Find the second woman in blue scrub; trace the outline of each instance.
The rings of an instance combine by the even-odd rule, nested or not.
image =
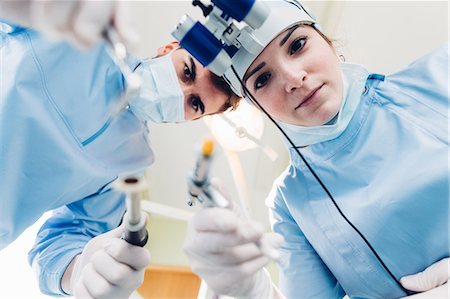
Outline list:
[[[449,108],[449,45],[445,44],[396,73],[388,76],[371,73],[359,65],[341,62],[329,39],[325,37],[313,18],[296,1],[272,1],[270,18],[253,34],[266,46],[261,53],[237,55],[240,61],[234,61],[237,72],[245,84],[245,89],[230,71],[227,75],[236,90],[253,102],[257,101],[292,140],[291,144],[283,134],[291,158],[290,165],[275,182],[266,203],[269,207],[273,230],[286,239],[280,248],[280,291],[267,287],[268,281],[260,269],[268,261],[243,233],[245,226],[241,227],[228,211],[224,211],[220,226],[214,224],[221,214],[215,209],[200,212],[197,217],[210,222],[210,229],[193,219],[186,242],[186,252],[195,266],[194,270],[217,292],[242,297],[330,298],[399,298],[421,291],[423,297],[448,298],[449,214],[448,112]],[[411,280],[401,278],[423,271],[428,268],[435,284],[425,288]],[[227,275],[240,279],[227,285],[216,277],[222,274],[220,269],[228,269]],[[210,235],[211,246],[196,245],[194,240],[207,239]],[[227,218],[230,225],[223,225]]]

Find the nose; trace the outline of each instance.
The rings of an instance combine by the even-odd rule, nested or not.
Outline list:
[[[291,66],[293,65],[287,65],[283,68],[282,72],[285,86],[285,90],[287,93],[291,93],[295,91],[297,88],[301,88],[305,81],[307,77],[307,73],[303,68],[295,67]]]

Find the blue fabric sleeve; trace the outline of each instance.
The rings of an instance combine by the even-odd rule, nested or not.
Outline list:
[[[61,279],[67,267],[74,257],[82,252],[85,245],[94,237],[115,228],[119,225],[125,210],[125,201],[123,195],[112,190],[108,190],[91,196],[55,210],[51,218],[48,219],[40,229],[38,233],[35,245],[29,253],[29,261],[32,265],[38,277],[39,287],[43,293],[53,296],[62,296],[66,295],[61,288]]]
[[[295,221],[290,214],[280,194],[277,192],[275,187],[269,196],[275,196],[274,200],[269,198],[266,202],[272,202],[269,213],[273,231],[282,235],[285,240],[280,249],[281,255],[281,260],[279,264],[280,276],[280,289],[287,298],[342,298],[345,294],[342,288],[333,275],[317,254]]]

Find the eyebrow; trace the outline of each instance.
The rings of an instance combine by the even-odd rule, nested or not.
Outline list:
[[[192,57],[191,55],[190,57],[190,61],[192,76],[192,77],[195,82],[196,74],[196,66]]]
[[[248,79],[262,68],[266,65],[266,62],[263,62],[261,63],[252,70],[249,72],[248,73],[243,79],[244,85]]]
[[[295,30],[299,27],[300,27],[300,24],[297,24],[286,30],[287,31],[288,31],[286,35],[280,42],[280,47],[282,47],[290,37]]]
[[[290,37],[295,30],[302,25],[300,24],[296,24],[291,27],[287,29],[286,28],[287,33],[285,37],[280,41],[280,47],[282,47]],[[261,63],[247,74],[243,79],[244,85],[248,79],[266,65],[266,64],[267,63],[263,62]]]

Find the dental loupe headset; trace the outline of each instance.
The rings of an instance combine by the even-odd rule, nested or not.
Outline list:
[[[388,274],[406,294],[414,294],[409,290],[405,289],[389,269],[367,239],[349,219],[344,214],[328,189],[307,161],[288,135],[274,119],[262,106],[246,87],[232,63],[232,58],[238,51],[242,47],[250,53],[260,53],[263,47],[253,35],[249,26],[254,30],[260,28],[270,14],[270,8],[261,0],[211,0],[211,4],[206,5],[199,0],[193,0],[192,4],[199,7],[206,19],[204,23],[194,20],[187,14],[182,17],[172,34],[179,42],[181,46],[197,59],[201,64],[217,75],[222,77],[228,82],[227,78],[222,75],[230,68],[239,82],[244,92],[259,109],[264,113],[283,135],[296,152],[311,173],[326,193],[339,213],[343,218],[363,240]],[[310,15],[304,7],[297,0],[282,0],[290,3]],[[244,22],[248,25],[240,29],[235,22]]]

